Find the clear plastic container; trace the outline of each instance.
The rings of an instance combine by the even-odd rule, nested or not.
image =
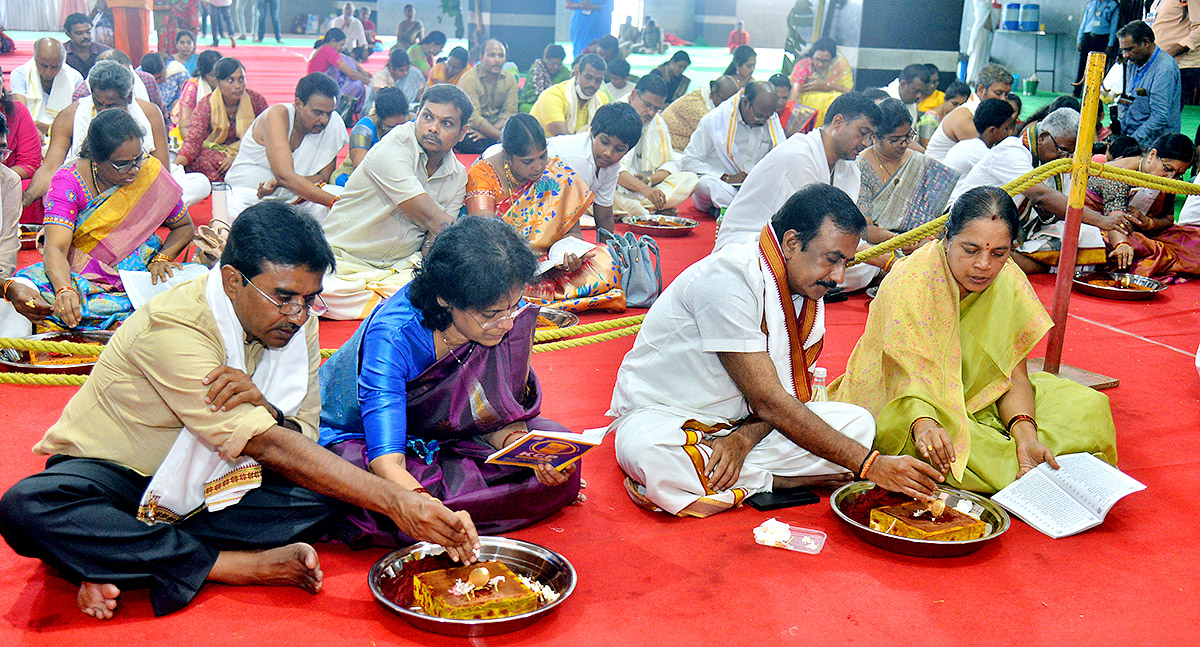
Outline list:
[[[754,529],[755,542],[761,545],[780,548],[797,552],[812,554],[820,553],[828,536],[822,531],[787,525],[773,518]],[[788,537],[784,538],[779,537],[777,533],[769,531],[781,527],[786,528]]]

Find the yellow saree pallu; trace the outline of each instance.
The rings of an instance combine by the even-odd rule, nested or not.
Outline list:
[[[826,81],[838,87],[840,90],[797,92],[793,90],[791,98],[799,104],[810,108],[816,112],[814,128],[824,125],[825,114],[831,103],[840,95],[853,89],[853,72],[848,60],[839,53],[824,74],[813,71],[811,58],[802,59],[796,63],[790,76],[794,88],[811,80],[818,79]]]
[[[467,212],[475,213],[486,207],[494,210],[497,215],[516,229],[543,258],[553,244],[569,234],[593,203],[594,193],[569,166],[556,157],[551,159],[546,169],[538,179],[525,183],[508,193],[492,165],[482,158],[469,171],[466,199]],[[620,288],[620,274],[616,262],[606,248],[597,246],[582,257],[582,267],[573,273],[552,268],[527,287],[525,295],[530,302],[574,312],[596,309],[623,311],[626,307],[625,294]]]
[[[1011,388],[1011,374],[1051,327],[1050,319],[1021,270],[1010,260],[988,289],[959,300],[959,288],[948,267],[943,242],[926,245],[892,270],[884,281],[870,311],[865,332],[853,350],[845,374],[830,385],[831,399],[853,403],[868,409],[876,417],[877,433],[874,448],[886,454],[904,454],[922,458],[908,430],[918,417],[931,417],[948,432],[957,455],[946,483],[977,492],[995,492],[1015,480],[1018,470],[1015,441],[1008,437],[996,403]],[[1106,395],[1046,373],[1031,374],[1039,439],[1055,454],[1087,451],[1110,463],[1116,464],[1115,432]]]

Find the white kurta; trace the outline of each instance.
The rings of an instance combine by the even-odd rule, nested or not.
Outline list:
[[[699,210],[708,211],[729,206],[738,189],[721,179],[721,175],[732,175],[742,172],[749,173],[770,150],[784,141],[783,129],[774,113],[765,125],[754,127],[744,121],[738,108],[743,95],[739,92],[701,118],[680,160],[681,170],[698,174],[699,180],[693,195],[693,203]]]
[[[696,186],[699,177],[694,173],[681,171],[667,124],[660,114],[656,114],[650,122],[644,125],[638,144],[626,154],[621,163],[621,170],[646,179],[661,170],[669,173],[664,179],[653,187],[663,192],[666,198],[663,208],[675,208],[689,197]],[[618,185],[614,202],[615,213],[642,215],[650,212],[654,207],[651,201],[632,191]]]
[[[1007,138],[988,151],[970,171],[958,182],[950,198],[951,204],[970,189],[980,186],[1000,186],[1034,170],[1032,154],[1019,137],[1012,136]],[[1064,225],[1063,220],[1056,220],[1028,233],[1025,241],[1017,250],[1026,253],[1050,250],[1061,238]],[[1079,239],[1079,248],[1101,248],[1105,246],[1100,230],[1093,225],[1081,224]],[[1069,191],[1070,178],[1064,174],[1061,192]],[[1025,197],[1019,194],[1013,198],[1019,209],[1024,203]],[[1053,177],[1043,183],[1057,190]]]
[[[977,137],[956,143],[946,155],[942,163],[948,167],[958,172],[962,176],[966,176],[970,171],[986,154],[989,149],[984,141]]]
[[[665,289],[646,317],[634,345],[619,369],[609,415],[615,417],[617,459],[624,471],[641,485],[646,498],[674,515],[702,497],[718,506],[734,504],[738,496],[772,490],[773,477],[844,473],[843,468],[813,455],[774,430],[748,454],[736,484],[730,491],[707,494],[689,450],[700,452],[706,462],[712,451],[680,427],[691,418],[710,425],[742,419],[751,413],[745,398],[721,364],[718,352],[768,352],[767,338],[762,329],[767,298],[755,242],[729,246],[689,267]],[[873,417],[863,408],[843,403],[811,403],[807,406],[833,427],[869,448],[875,433]],[[807,348],[823,338],[825,330],[823,304],[810,334],[803,344]]]

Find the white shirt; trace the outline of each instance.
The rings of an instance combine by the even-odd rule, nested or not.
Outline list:
[[[1187,197],[1182,207],[1181,211],[1177,220],[1177,224],[1184,225],[1200,225],[1200,195],[1192,195]],[[1200,175],[1193,179],[1195,183],[1200,184]]]
[[[721,363],[718,352],[750,353],[767,352],[767,339],[762,329],[766,295],[764,290],[752,290],[746,277],[759,271],[757,242],[729,246],[695,263],[669,284],[648,312],[632,349],[625,357],[618,372],[609,415],[621,416],[643,407],[661,408],[706,422],[736,420],[750,414],[745,398]],[[814,328],[803,344],[807,349],[823,337],[825,330],[823,302],[819,302]]]
[[[831,174],[820,129],[804,134],[795,134],[766,155],[749,174],[724,215],[715,245],[717,251],[728,244],[756,239],[763,227],[793,193],[810,183],[830,184],[844,191],[853,201],[857,202],[861,186],[861,174],[855,162],[838,159]]]
[[[896,78],[883,89],[890,97],[902,101],[899,88],[900,79]],[[915,126],[918,116],[918,103],[904,103],[909,112]]]
[[[608,93],[614,102],[622,100],[630,94],[635,87],[634,83],[628,80],[623,88],[617,88],[610,82],[606,82],[602,87],[603,90]]]
[[[1010,136],[989,150],[957,184],[950,198],[951,204],[967,191],[978,186],[1001,186],[1033,170],[1033,155],[1018,136]],[[1027,240],[1018,250],[1026,252],[1040,251],[1045,246],[1041,239],[1061,237],[1064,226],[1064,221],[1058,220],[1039,227],[1036,231],[1027,232]],[[1082,223],[1079,236],[1079,247],[1084,248],[1105,247],[1099,228]],[[1022,207],[1026,199],[1022,193],[1012,197],[1018,208]],[[1069,176],[1064,176],[1062,187],[1064,193],[1069,191]],[[1053,177],[1044,181],[1045,185],[1058,190]]]
[[[620,162],[604,169],[597,167],[592,151],[592,140],[590,130],[580,133],[552,137],[547,140],[547,149],[550,156],[562,159],[595,193],[594,204],[606,207],[612,206],[621,166]]]
[[[959,172],[961,176],[966,176],[974,166],[989,150],[985,142],[977,137],[956,143],[946,155],[943,164]]]
[[[351,50],[360,46],[365,47],[368,45],[363,24],[359,19],[353,16],[347,19],[342,15],[340,15],[331,22],[331,27],[341,29],[346,35],[346,49]]]
[[[701,118],[680,161],[682,170],[710,176],[719,177],[724,174],[718,151],[725,151],[727,141],[714,141],[712,134],[713,127],[709,124],[718,118],[715,109]],[[738,126],[735,130],[734,141],[734,163],[744,172],[749,173],[759,161],[763,159],[774,145],[768,125],[752,127],[743,120],[740,110],[735,110],[732,118],[738,120]],[[771,119],[777,121],[777,115],[772,114]]]

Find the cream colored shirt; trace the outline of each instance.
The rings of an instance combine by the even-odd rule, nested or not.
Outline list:
[[[201,382],[210,371],[225,364],[225,351],[218,327],[205,298],[206,278],[199,278],[169,290],[133,313],[119,329],[105,349],[85,385],[69,400],[60,418],[33,449],[36,454],[56,454],[109,460],[149,477],[156,471],[184,426],[230,457],[240,456],[248,440],[276,425],[273,411],[244,403],[227,412],[212,412],[204,401],[209,387]],[[320,410],[320,396],[317,373],[320,361],[317,318],[310,316],[305,326],[309,363],[309,386],[299,412],[293,419],[305,436],[316,441]],[[264,354],[264,348],[257,340],[244,345],[247,371],[252,374]]]
[[[441,164],[430,176],[425,173],[428,155],[419,144],[415,134],[415,121],[394,127],[382,140],[370,149],[348,181],[340,198],[322,224],[328,241],[339,259],[348,256],[368,266],[385,269],[418,251],[423,244],[426,232],[413,222],[397,206],[423,193],[429,195],[448,215],[457,216],[465,199],[467,170],[452,152],[445,155]]]

